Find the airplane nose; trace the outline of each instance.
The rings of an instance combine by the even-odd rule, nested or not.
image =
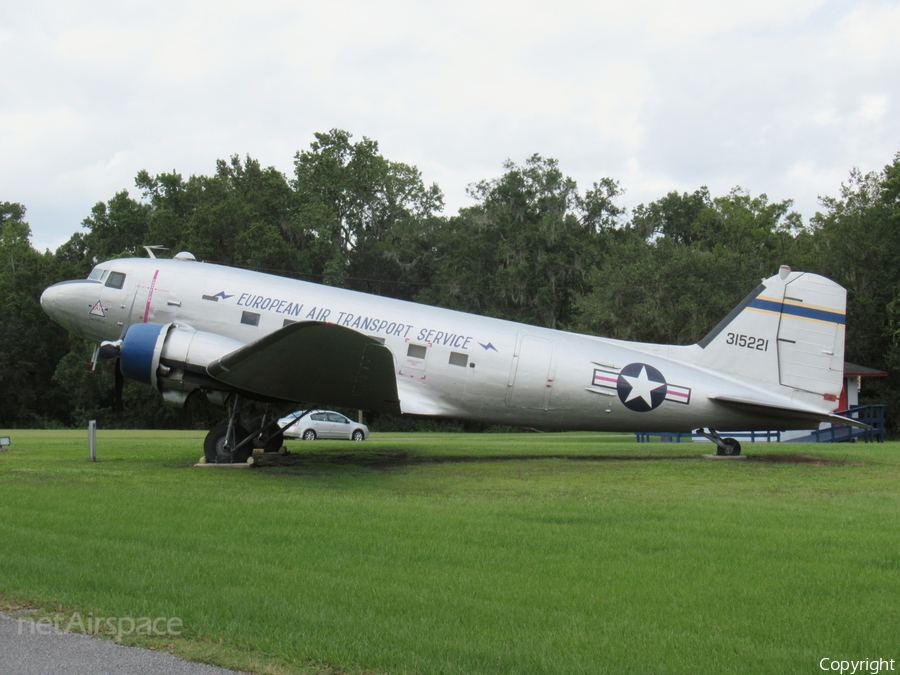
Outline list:
[[[58,293],[58,289],[56,285],[53,285],[44,290],[40,299],[41,308],[52,318],[54,316],[53,311],[54,310]]]

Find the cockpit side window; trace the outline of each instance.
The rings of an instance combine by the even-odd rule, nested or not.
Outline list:
[[[111,272],[107,280],[106,281],[105,286],[112,288],[121,289],[123,288],[126,276],[124,273],[116,272]]]
[[[88,278],[88,280],[93,280],[102,282],[107,276],[109,274],[109,270],[98,268],[93,269]]]

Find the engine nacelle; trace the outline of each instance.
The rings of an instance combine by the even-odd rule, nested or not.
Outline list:
[[[206,366],[211,362],[243,346],[242,342],[213,333],[197,330],[185,324],[173,323],[163,324],[144,323],[131,325],[121,344],[120,369],[125,377],[150,385],[159,390],[168,404],[182,405],[190,393],[211,384],[215,387],[215,382],[206,373]]]

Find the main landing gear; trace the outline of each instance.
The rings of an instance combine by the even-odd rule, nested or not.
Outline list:
[[[209,431],[204,441],[204,454],[207,463],[246,463],[256,448],[268,452],[277,452],[284,443],[283,429],[279,427],[277,418],[270,417],[268,407],[265,414],[251,423],[250,431],[239,423],[239,414],[242,401],[239,395],[235,393],[228,422],[218,425]]]
[[[695,430],[695,433],[702,435],[717,445],[717,455],[724,456],[735,456],[740,455],[741,447],[740,442],[733,438],[721,438],[715,430],[711,429],[706,431],[702,428]]]

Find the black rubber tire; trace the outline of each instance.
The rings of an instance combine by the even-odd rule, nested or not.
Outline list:
[[[261,449],[265,452],[278,452],[284,443],[284,434],[275,426],[271,432],[261,434],[257,431],[262,427],[262,417],[256,419],[251,423],[250,428],[255,435],[251,445],[256,449]]]
[[[741,445],[739,441],[733,438],[724,438],[725,448],[719,448],[717,454],[724,456],[735,456],[740,455],[741,449]]]
[[[316,432],[312,429],[308,429],[303,432],[302,440],[307,441],[313,441],[317,439]]]
[[[365,440],[365,436],[362,430],[358,429],[354,431],[352,435],[351,440],[356,441],[361,441]]]
[[[223,447],[228,428],[228,422],[218,425],[209,431],[204,441],[204,452],[207,463],[220,463],[220,453]],[[252,453],[252,444],[247,444],[231,456],[230,463],[244,463],[248,459]],[[235,440],[239,443],[247,437],[248,433],[244,427],[238,424],[234,429]],[[229,463],[223,456],[222,463]]]

